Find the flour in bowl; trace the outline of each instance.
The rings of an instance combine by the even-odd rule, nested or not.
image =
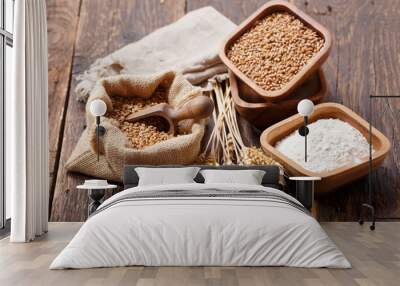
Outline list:
[[[304,147],[305,141],[304,137],[300,136],[297,130],[276,144],[276,149],[292,160],[299,164],[306,169],[317,173],[331,171],[347,165],[350,166],[355,165],[365,160],[369,155],[369,144],[366,138],[356,129],[349,124],[338,119],[320,119],[313,123],[308,125],[309,131],[307,138],[307,162],[305,162],[304,153]]]

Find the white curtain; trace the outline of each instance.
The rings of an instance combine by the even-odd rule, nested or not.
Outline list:
[[[10,242],[28,242],[47,231],[48,225],[48,195],[49,181],[48,172],[48,104],[47,29],[45,0],[17,0],[15,4],[14,57],[13,90],[12,96],[6,99],[6,187],[11,189],[11,233]]]

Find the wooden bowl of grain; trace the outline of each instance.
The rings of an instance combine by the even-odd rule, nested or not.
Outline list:
[[[253,91],[247,94],[249,101],[260,99],[270,102],[278,101],[290,95],[300,85],[316,72],[328,57],[332,44],[332,39],[329,31],[313,19],[290,3],[283,1],[270,1],[253,14],[239,26],[235,32],[225,42],[219,54],[221,59],[234,74]]]
[[[276,149],[277,143],[299,129],[304,123],[303,117],[297,114],[266,129],[262,134],[260,139],[263,150],[274,159],[283,165],[288,173],[293,176],[299,176],[322,177],[321,181],[316,182],[316,194],[324,194],[367,175],[369,170],[369,156],[367,156],[357,164],[348,165],[326,172],[313,172],[306,169],[302,166]],[[347,107],[336,103],[323,103],[316,106],[314,111],[309,120],[310,124],[319,120],[331,118],[338,119],[349,124],[356,129],[368,140],[369,136],[369,123]],[[375,169],[381,165],[390,150],[390,142],[381,132],[372,127],[372,144],[374,151],[372,157],[372,168]],[[304,149],[304,145],[298,147]],[[310,150],[311,146],[307,149]]]
[[[278,102],[268,102],[261,100],[251,102],[247,101],[248,87],[245,83],[235,76],[232,71],[229,71],[232,98],[235,104],[235,108],[239,114],[257,128],[263,130],[268,127],[297,113],[297,105],[301,100],[306,98],[311,100],[315,104],[320,103],[323,99],[327,92],[327,85],[324,72],[320,69],[293,92],[288,98]]]

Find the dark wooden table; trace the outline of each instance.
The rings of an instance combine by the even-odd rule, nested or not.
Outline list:
[[[236,23],[239,23],[267,1],[247,0],[123,0],[117,1],[101,0],[47,0],[49,41],[49,112],[50,134],[50,191],[51,221],[84,221],[87,211],[87,195],[75,190],[75,186],[83,181],[85,177],[74,174],[67,174],[64,166],[78,139],[85,126],[84,113],[84,105],[76,101],[74,90],[76,83],[76,76],[86,70],[94,60],[142,37],[156,29],[177,20],[187,12],[208,5],[213,6]],[[295,0],[291,2],[319,21],[331,31],[334,39],[333,51],[324,67],[327,77],[329,92],[326,101],[339,102],[349,107],[362,116],[367,118],[369,94],[400,94],[400,0]],[[377,216],[381,218],[400,218],[400,156],[398,143],[400,134],[400,102],[382,100],[374,105],[373,124],[391,139],[394,148],[385,163],[376,174],[374,200],[377,207]],[[357,220],[360,203],[367,199],[366,180],[361,180],[319,200],[319,216],[321,220]]]

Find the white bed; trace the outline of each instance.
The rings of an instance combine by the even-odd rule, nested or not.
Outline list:
[[[103,203],[96,214],[89,218],[73,239],[51,264],[50,269],[108,267],[135,265],[158,266],[278,266],[350,268],[350,264],[341,252],[330,239],[315,219],[302,209],[300,203],[282,191],[264,186],[229,184],[204,184],[193,183],[185,184],[134,187],[117,194]],[[176,193],[172,196],[163,196],[167,193]],[[197,192],[200,196],[191,196]],[[221,197],[217,194],[228,194]]]

